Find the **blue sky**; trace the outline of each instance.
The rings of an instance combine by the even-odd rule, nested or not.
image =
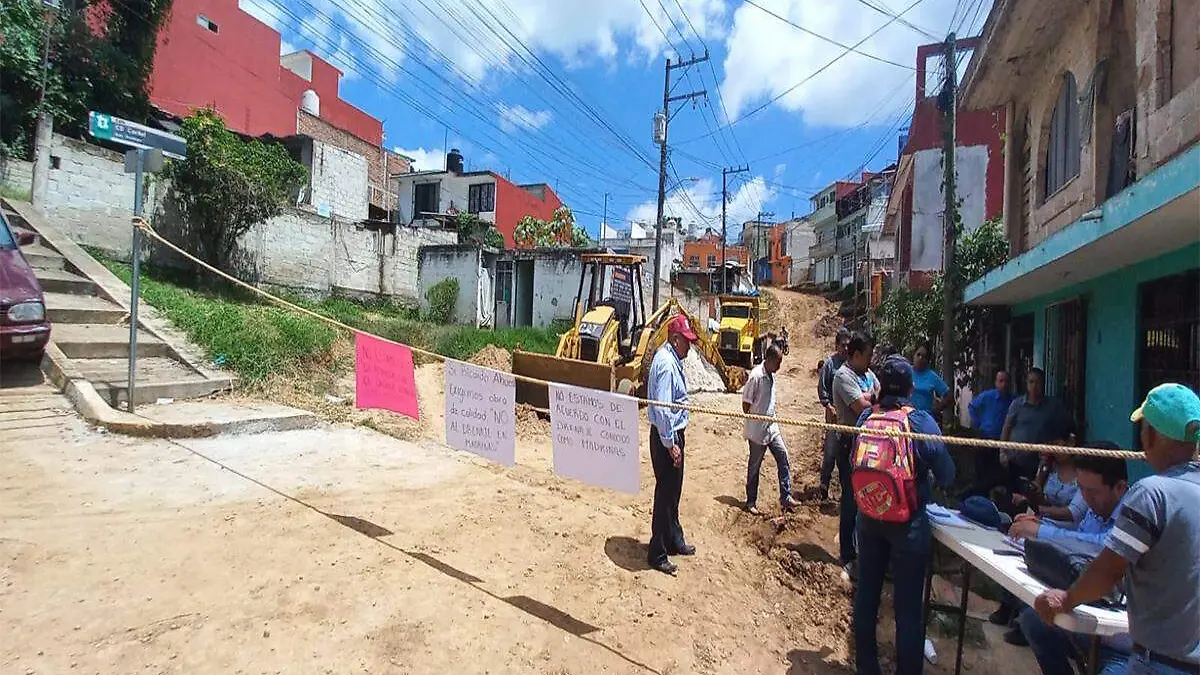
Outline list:
[[[748,0],[348,0],[241,0],[242,7],[283,33],[285,51],[310,48],[345,71],[340,96],[384,121],[386,145],[417,159],[418,168],[440,168],[444,146],[460,148],[470,170],[495,170],[518,182],[549,182],[592,235],[597,232],[606,195],[609,225],[620,229],[632,220],[654,221],[659,148],[652,143],[652,117],[662,104],[663,61],[709,54],[709,61],[671,72],[675,95],[705,89],[708,98],[675,105],[670,130],[667,212],[697,226],[720,226],[721,167],[748,164],[751,171],[730,177],[729,221],[731,229],[763,210],[781,220],[808,212],[808,196],[829,182],[895,162],[900,128],[907,126],[914,98],[915,46],[940,40],[952,28],[961,36],[978,33],[992,0]]]

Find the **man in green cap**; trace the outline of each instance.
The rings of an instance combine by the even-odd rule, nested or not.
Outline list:
[[[1123,506],[1101,552],[1069,590],[1047,590],[1036,599],[1035,609],[1048,624],[1059,614],[1107,595],[1128,573],[1128,609],[1131,635],[1135,643],[1126,672],[1150,675],[1196,675],[1200,670],[1200,463],[1195,459],[1200,438],[1200,396],[1182,384],[1167,383],[1154,388],[1130,418],[1140,427],[1141,440],[1146,459],[1157,473],[1134,484],[1126,494]]]

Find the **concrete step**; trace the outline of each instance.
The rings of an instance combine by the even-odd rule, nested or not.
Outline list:
[[[44,292],[77,294],[78,295],[94,295],[97,289],[96,285],[90,280],[85,277],[60,269],[36,269],[35,274],[42,286]]]
[[[42,245],[25,246],[21,248],[22,253],[31,266],[36,269],[45,269],[62,270],[64,267],[65,259],[58,253]]]
[[[107,359],[127,357],[129,349],[129,330],[127,326],[110,324],[73,324],[53,325],[51,339],[69,359]],[[144,331],[139,331],[137,353],[139,357],[164,357],[170,354],[170,347],[158,338]]]
[[[97,296],[46,292],[45,297],[47,315],[52,324],[58,325],[65,324],[118,324],[128,312],[116,304]]]
[[[153,402],[161,398],[185,399],[205,396],[229,388],[229,380],[208,380],[184,364],[167,357],[139,357],[136,364],[135,403],[140,404]],[[72,363],[110,405],[117,407],[127,401],[128,360],[124,358],[96,358],[92,359],[73,359]]]

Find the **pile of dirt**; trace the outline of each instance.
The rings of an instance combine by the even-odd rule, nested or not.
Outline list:
[[[504,372],[511,372],[512,368],[512,358],[511,353],[500,347],[493,345],[488,345],[474,355],[469,361],[473,364],[487,368]]]
[[[725,384],[717,368],[705,360],[696,349],[692,349],[682,362],[684,375],[689,393],[706,392],[724,392]]]
[[[817,321],[813,328],[813,335],[818,338],[828,338],[834,336],[839,328],[844,325],[844,320],[840,315],[832,314],[823,317]]]
[[[533,439],[537,438],[544,439],[549,437],[550,431],[549,421],[541,416],[537,408],[531,405],[522,403],[516,405],[516,431],[518,439]]]

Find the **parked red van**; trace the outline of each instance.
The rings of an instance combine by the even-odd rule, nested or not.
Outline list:
[[[16,359],[40,362],[44,350],[49,341],[51,329],[46,317],[44,297],[40,283],[20,250],[20,246],[34,244],[37,238],[35,234],[25,231],[14,233],[4,213],[0,210],[0,359]]]

